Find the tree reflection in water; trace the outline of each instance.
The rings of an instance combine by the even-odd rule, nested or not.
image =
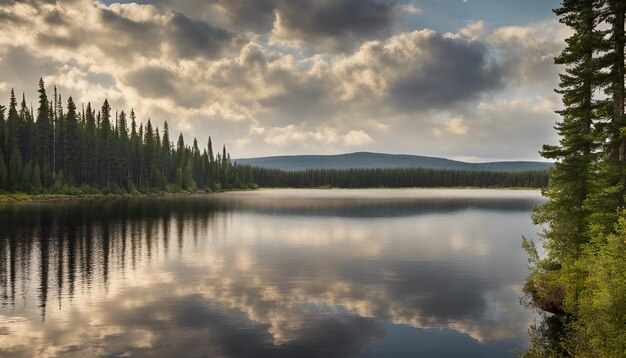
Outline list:
[[[224,195],[17,204],[0,207],[0,287],[2,298],[0,313],[0,352],[22,355],[130,355],[288,356],[405,355],[414,354],[500,356],[526,344],[529,314],[516,303],[525,273],[525,254],[519,249],[520,235],[532,236],[536,230],[530,223],[529,211],[540,199],[537,193],[502,192],[498,194],[467,191],[462,195],[444,190],[428,196],[401,191],[380,191],[300,192],[233,193]]]

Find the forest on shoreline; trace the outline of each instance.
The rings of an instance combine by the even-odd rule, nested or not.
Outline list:
[[[439,187],[446,188],[471,187],[482,188],[542,188],[548,185],[549,171],[492,172],[488,171],[471,171],[440,169],[410,168],[360,169],[315,169],[291,171],[254,167],[250,167],[251,176],[258,187],[275,188],[280,187],[301,188],[324,187],[347,188],[435,188]]]
[[[53,194],[93,195],[98,194],[131,194],[204,190],[209,191],[250,187],[252,183],[249,168],[239,168],[231,162],[230,156],[224,145],[221,151],[214,152],[210,136],[202,152],[195,137],[191,146],[186,144],[181,133],[175,143],[170,140],[168,122],[164,123],[162,131],[148,120],[145,125],[138,122],[133,109],[128,115],[124,110],[113,113],[107,99],[98,110],[89,103],[79,111],[72,97],[68,98],[65,106],[55,87],[52,99],[48,97],[43,80],[39,81],[37,113],[27,106],[24,94],[19,108],[15,94],[12,89],[8,109],[0,105],[0,193]]]
[[[76,195],[85,196],[193,192],[201,191],[218,192],[223,190],[284,187],[301,188],[324,187],[353,188],[386,187],[391,188],[414,187],[438,187],[537,188],[546,187],[548,180],[548,171],[498,172],[412,168],[303,170],[290,171],[233,164],[225,146],[215,153],[210,136],[205,148],[201,150],[195,137],[189,146],[181,133],[175,144],[170,138],[168,123],[164,123],[162,129],[153,125],[150,119],[144,124],[137,119],[134,110],[114,112],[106,99],[98,110],[89,103],[79,109],[71,96],[65,104],[55,86],[51,99],[46,91],[44,81],[40,80],[37,112],[28,106],[23,94],[20,106],[12,89],[8,108],[0,105],[0,194],[5,194],[5,200],[27,199],[33,196]]]

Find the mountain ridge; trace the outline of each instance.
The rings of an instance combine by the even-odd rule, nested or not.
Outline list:
[[[233,159],[239,165],[247,165],[265,168],[272,168],[293,171],[311,169],[355,169],[378,168],[384,169],[389,168],[419,168],[476,171],[514,171],[547,170],[552,167],[553,163],[534,161],[502,161],[479,163],[472,163],[437,157],[403,154],[397,154],[366,152],[349,153],[329,155],[287,155]]]

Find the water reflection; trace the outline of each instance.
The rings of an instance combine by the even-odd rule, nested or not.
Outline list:
[[[0,353],[21,356],[115,356],[119,355],[248,356],[447,356],[503,356],[526,343],[526,330],[531,316],[516,303],[525,274],[525,258],[519,247],[520,236],[534,234],[529,218],[530,208],[541,200],[537,192],[477,191],[272,191],[195,197],[135,199],[19,204],[0,207]]]

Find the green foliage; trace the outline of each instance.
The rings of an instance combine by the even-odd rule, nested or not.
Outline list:
[[[195,190],[196,188],[196,184],[193,178],[193,166],[191,158],[188,158],[185,162],[184,169],[182,173],[182,188],[185,190]]]
[[[50,187],[50,191],[51,193],[62,194],[66,191],[65,190],[69,188],[69,186],[66,186],[64,172],[63,174],[63,170],[61,170],[57,175],[56,173],[54,180],[54,184]]]
[[[463,171],[415,168],[377,169],[314,169],[299,171],[287,171],[253,167],[237,166],[237,174],[236,178],[243,182],[253,182],[262,187],[292,187],[297,188],[326,187],[348,188],[393,187],[480,187],[503,188],[518,187],[539,188],[548,184],[548,171],[516,172]]]
[[[542,153],[544,157],[556,160],[545,194],[550,200],[534,212],[534,221],[545,226],[543,235],[546,257],[540,259],[533,244],[524,243],[532,262],[525,287],[525,303],[544,312],[542,322],[531,327],[531,347],[526,356],[532,357],[569,356],[592,357],[626,357],[626,219],[624,215],[626,186],[626,117],[624,113],[626,92],[625,88],[624,21],[626,10],[626,2],[595,0],[563,0],[561,8],[555,11],[561,22],[573,30],[564,50],[555,62],[566,67],[558,91],[562,96],[564,109],[558,112],[562,118],[555,128],[561,139],[558,146],[544,146]]]
[[[105,193],[117,195],[186,190],[193,191],[209,187],[219,180],[228,188],[249,186],[252,182],[248,169],[244,174],[230,162],[230,156],[224,148],[221,161],[217,162],[212,157],[212,147],[202,153],[195,138],[192,147],[187,146],[181,133],[176,151],[170,141],[169,128],[165,122],[162,139],[158,127],[153,127],[151,120],[138,127],[134,110],[130,112],[130,131],[125,111],[114,112],[106,99],[98,112],[89,104],[79,113],[73,98],[69,96],[65,114],[61,99],[55,88],[52,100],[47,97],[44,81],[39,81],[39,105],[35,122],[23,97],[20,111],[12,89],[8,115],[5,121],[5,107],[0,105],[0,189],[9,192],[23,191],[29,193],[78,194],[100,190]]]
[[[217,182],[218,183],[212,183],[211,186],[211,190],[214,192],[219,192],[223,191],[223,189],[221,183]]]
[[[31,190],[35,193],[39,193],[42,191],[41,174],[41,170],[39,164],[40,163],[36,163],[34,169],[33,168],[32,185]]]
[[[598,237],[589,245],[585,263],[589,265],[589,275],[586,280],[586,289],[580,296],[579,320],[574,325],[587,343],[577,349],[576,353],[581,356],[596,357],[620,357],[626,353],[626,217],[621,217],[616,227],[615,232],[604,237]]]

